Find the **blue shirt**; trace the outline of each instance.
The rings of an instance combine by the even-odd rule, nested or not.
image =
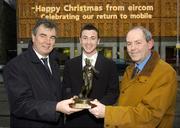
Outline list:
[[[149,54],[144,60],[143,62],[142,60],[142,62],[138,64],[136,62],[135,67],[139,67],[138,68],[141,72],[147,62],[151,56],[151,54]]]

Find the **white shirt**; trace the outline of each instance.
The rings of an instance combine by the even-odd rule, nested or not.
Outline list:
[[[48,66],[50,70],[51,74],[52,72],[49,61],[49,55],[45,57],[41,55],[34,49],[33,49],[40,60],[44,65],[44,61],[43,63],[42,58],[47,58]]]
[[[90,59],[91,63],[92,66],[95,67],[96,59],[97,61],[98,52],[96,52],[93,56],[89,57],[87,57],[83,52],[82,57],[82,64],[83,68],[85,65],[85,61],[86,57],[88,59]]]

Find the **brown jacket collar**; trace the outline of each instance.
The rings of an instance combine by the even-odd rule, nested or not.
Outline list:
[[[160,59],[160,58],[157,52],[156,51],[152,51],[152,54],[149,60],[148,61],[139,75],[144,76],[150,76],[150,75],[158,62]],[[134,68],[134,65],[133,66]]]

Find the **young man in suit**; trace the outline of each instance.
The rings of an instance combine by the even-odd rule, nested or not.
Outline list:
[[[64,94],[65,98],[69,98],[75,95],[77,95],[78,96],[84,83],[83,78],[83,69],[85,65],[85,60],[86,58],[90,59],[92,66],[99,72],[95,74],[93,76],[92,84],[92,88],[90,93],[88,97],[92,99],[97,99],[104,104],[108,105],[112,105],[117,102],[116,101],[118,97],[119,93],[118,77],[115,63],[111,60],[106,58],[97,51],[97,47],[100,41],[99,34],[99,32],[97,28],[91,24],[87,24],[81,29],[80,36],[80,43],[82,47],[83,51],[81,55],[70,60],[66,62],[64,70],[63,85]],[[86,109],[82,111],[68,116],[67,117],[65,126],[69,128],[103,128],[103,119],[97,119]]]
[[[81,110],[74,109],[69,107],[69,104],[74,102],[73,99],[62,100],[62,88],[60,80],[59,66],[58,66],[56,60],[55,62],[53,47],[55,43],[57,31],[56,25],[52,22],[46,19],[40,19],[33,28],[32,33],[32,41],[29,45],[28,49],[20,55],[13,59],[8,63],[4,69],[4,80],[5,86],[7,90],[9,100],[10,108],[10,128],[43,128],[47,127],[48,128],[63,127],[63,118],[64,113],[69,114]]]
[[[92,102],[96,107],[90,110],[90,111],[95,117],[100,118],[105,118],[105,123],[104,127],[109,128],[115,128],[113,127],[120,128],[173,128],[173,123],[175,112],[176,96],[177,86],[176,71],[167,63],[160,58],[157,52],[152,50],[154,43],[153,38],[152,40],[152,35],[149,30],[141,26],[136,26],[129,31],[126,37],[127,45],[127,50],[129,55],[134,63],[128,67],[127,67],[122,80],[121,85],[121,89],[120,96],[118,100],[118,106],[106,106],[96,100]],[[134,72],[137,67],[139,71]]]

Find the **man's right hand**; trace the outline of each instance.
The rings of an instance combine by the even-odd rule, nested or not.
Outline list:
[[[68,99],[67,100],[63,100],[57,103],[56,107],[56,111],[61,112],[65,114],[69,115],[76,112],[84,110],[82,109],[78,109],[69,107],[71,106],[69,105],[74,103],[74,99],[73,101],[74,98],[75,97]]]

